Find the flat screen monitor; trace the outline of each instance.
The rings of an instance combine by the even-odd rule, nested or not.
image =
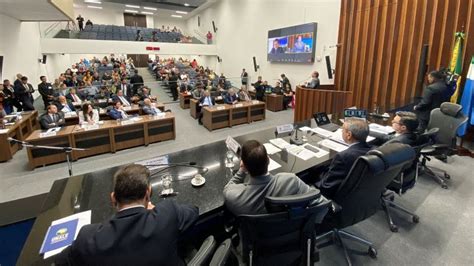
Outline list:
[[[284,28],[271,30],[268,32],[267,49],[267,61],[274,62],[297,63],[313,63],[315,58],[315,46],[317,31],[317,23],[309,23],[305,24]]]

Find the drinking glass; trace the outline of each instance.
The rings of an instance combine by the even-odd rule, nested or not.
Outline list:
[[[163,189],[162,194],[169,194],[173,192],[173,190],[171,186],[172,180],[172,179],[171,175],[166,175],[162,176],[162,185]]]
[[[234,163],[233,161],[234,157],[234,153],[232,151],[228,150],[226,153],[226,162],[225,166],[228,168],[232,168],[234,167]]]

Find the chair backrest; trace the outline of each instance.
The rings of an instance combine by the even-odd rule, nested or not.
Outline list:
[[[337,227],[343,228],[357,223],[369,217],[378,211],[380,207],[380,197],[382,193],[393,179],[400,174],[406,165],[412,163],[415,158],[415,150],[408,145],[399,143],[389,143],[369,152],[364,156],[359,157],[353,165],[349,173],[338,190],[333,200],[343,208],[337,215]]]
[[[458,128],[462,125],[467,122],[468,118],[461,111],[463,106],[449,102],[445,102],[441,104],[440,108],[436,108],[432,110],[430,116],[430,120],[427,129],[440,128],[437,137],[438,143],[445,144],[452,148],[455,148],[456,142],[456,136]]]
[[[387,188],[400,194],[404,193],[408,190],[414,187],[416,181],[418,168],[419,158],[421,155],[421,150],[425,147],[433,144],[434,143],[439,130],[438,128],[432,128],[417,137],[415,144],[411,147],[414,149],[416,156],[412,163],[405,166],[401,173],[387,186]]]
[[[268,197],[265,199],[269,214],[249,215],[241,215],[239,216],[243,258],[245,262],[252,263],[256,265],[288,265],[301,262],[312,264],[317,260],[313,255],[315,238],[315,224],[320,223],[330,207],[330,202],[326,201],[316,204],[311,203],[320,198],[319,191],[314,190],[305,194],[279,197]]]

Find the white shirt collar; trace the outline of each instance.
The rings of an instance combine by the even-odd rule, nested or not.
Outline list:
[[[122,212],[122,211],[134,208],[146,208],[142,205],[136,204],[138,205],[133,205],[122,209],[118,211],[121,212]]]

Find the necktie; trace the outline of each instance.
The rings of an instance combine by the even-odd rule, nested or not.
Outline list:
[[[122,85],[122,90],[125,96],[127,96],[127,91],[125,85]]]

